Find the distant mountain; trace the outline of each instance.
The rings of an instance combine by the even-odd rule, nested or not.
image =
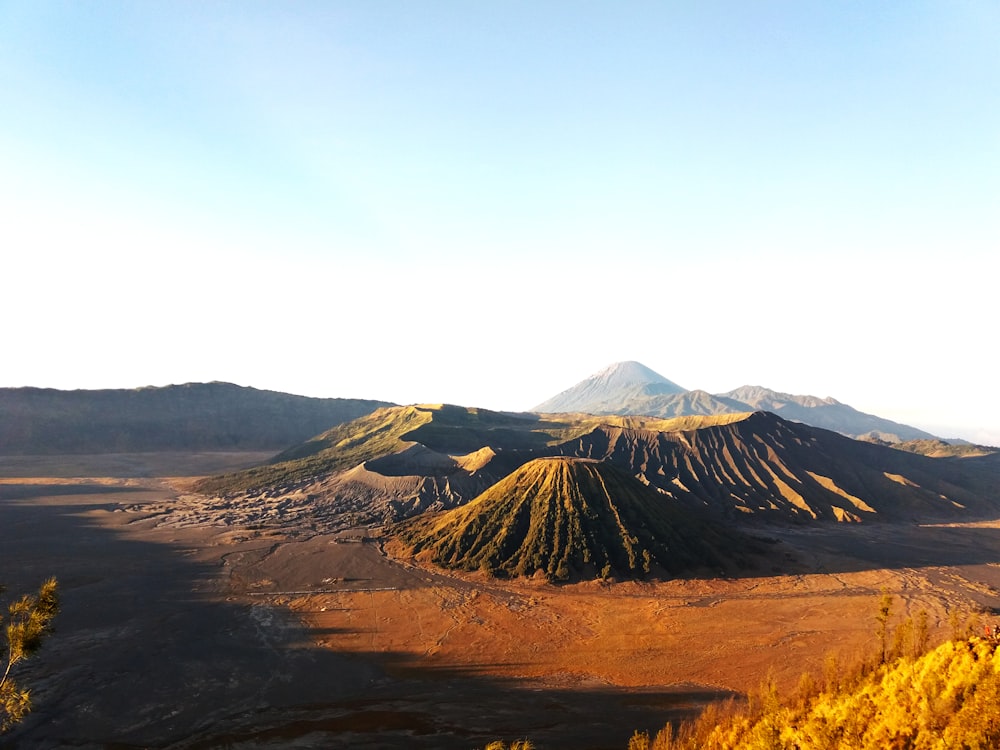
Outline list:
[[[820,398],[813,396],[800,396],[777,392],[758,386],[744,386],[733,391],[716,396],[735,411],[756,410],[770,411],[786,419],[832,430],[853,437],[877,438],[891,442],[934,439],[933,435],[919,429],[859,411],[832,398]]]
[[[413,553],[445,567],[483,571],[496,576],[542,576],[555,581],[611,576],[633,578],[653,574],[677,574],[707,567],[714,573],[729,568],[747,568],[747,552],[761,546],[744,535],[695,518],[610,462],[567,458],[537,458],[523,465],[465,505],[440,515],[421,516],[398,531]]]
[[[686,391],[657,373],[636,362],[624,362],[614,364],[556,396],[534,407],[531,411],[541,413],[576,412],[598,414],[642,415],[667,418],[688,415],[705,415],[759,411],[770,411],[786,419],[832,430],[851,437],[875,438],[891,442],[934,439],[933,435],[918,429],[859,411],[834,399],[786,394],[757,386],[745,386],[726,393],[713,395],[700,390]]]
[[[531,409],[531,411],[541,413],[576,412],[597,414],[618,413],[619,404],[624,400],[654,398],[659,396],[685,394],[686,390],[638,362],[628,361],[614,364]]]
[[[130,389],[68,391],[36,388],[0,388],[0,454],[9,455],[214,450],[279,450],[298,443],[334,425],[367,414],[386,403],[372,400],[310,398],[216,382]]]

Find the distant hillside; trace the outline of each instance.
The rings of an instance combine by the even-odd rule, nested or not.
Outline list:
[[[107,453],[203,450],[278,450],[300,442],[336,424],[353,419],[384,406],[385,402],[351,399],[319,399],[260,390],[224,383],[190,384],[122,390],[63,390],[32,388],[0,388],[0,455]]]
[[[399,534],[410,544],[413,553],[445,567],[484,571],[491,575],[526,576],[540,574],[554,581],[598,577],[643,577],[647,575],[675,574],[702,568],[724,570],[732,564],[741,569],[747,566],[746,553],[755,546],[747,537],[700,522],[611,463],[583,459],[539,458],[525,464],[462,507],[437,516],[423,516],[403,526]]]
[[[759,411],[770,411],[786,419],[836,431],[851,437],[871,437],[892,442],[931,439],[935,436],[921,430],[859,411],[834,399],[786,394],[758,386],[745,386],[723,394],[711,394],[700,390],[686,391],[657,373],[636,362],[624,362],[614,364],[531,409],[538,413],[575,412],[598,414],[641,415],[666,418],[688,415],[705,415]]]
[[[915,428],[859,411],[832,398],[820,398],[812,396],[799,396],[777,392],[758,386],[745,386],[717,397],[736,411],[757,410],[770,411],[788,420],[796,421],[831,430],[853,437],[872,436],[892,442],[913,440],[934,439],[934,435]]]
[[[915,440],[891,443],[874,438],[866,438],[867,441],[922,455],[938,458],[943,457],[979,457],[1000,454],[1000,449],[995,447],[979,445],[963,442],[952,442],[939,439]]]

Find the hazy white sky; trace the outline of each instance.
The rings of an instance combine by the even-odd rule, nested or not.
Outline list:
[[[747,383],[835,399],[940,434],[1000,444],[995,337],[1000,237],[1000,7],[995,0],[924,2],[378,2],[64,2],[0,0],[0,386],[104,388],[219,380],[294,393],[526,409],[617,360],[636,359],[685,387],[721,392]]]

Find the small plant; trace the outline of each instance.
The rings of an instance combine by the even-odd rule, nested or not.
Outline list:
[[[0,678],[0,733],[5,732],[21,721],[31,708],[30,691],[22,688],[12,679],[16,666],[34,654],[41,645],[44,638],[51,630],[51,623],[58,609],[57,583],[53,577],[42,584],[37,595],[25,595],[9,605],[6,620],[0,617],[0,623],[3,627],[3,643],[6,653],[5,663],[0,663],[4,670]]]
[[[876,618],[878,624],[877,633],[880,645],[880,664],[885,664],[887,659],[888,652],[887,648],[888,642],[888,624],[891,614],[893,598],[884,588],[879,603]]]

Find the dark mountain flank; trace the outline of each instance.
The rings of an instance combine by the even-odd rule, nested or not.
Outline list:
[[[710,507],[730,518],[734,513],[780,519],[855,521],[878,518],[888,520],[951,517],[995,512],[999,488],[998,475],[983,463],[969,463],[970,459],[934,459],[848,438],[833,432],[787,421],[766,411],[740,416],[727,423],[677,431],[661,431],[602,426],[558,446],[560,454],[610,461],[691,508]]]
[[[445,567],[484,571],[491,575],[512,576],[543,575],[551,580],[565,581],[582,577],[641,577],[651,574],[677,574],[707,567],[716,572],[732,564],[746,568],[746,553],[755,546],[748,538],[710,526],[682,510],[611,463],[585,459],[541,458],[528,462],[460,508],[405,523],[399,532],[415,554]]]
[[[859,411],[834,399],[787,394],[756,386],[745,386],[723,394],[710,394],[702,390],[687,391],[635,361],[615,364],[533,408],[537,413],[574,412],[597,414],[639,415],[666,418],[688,415],[707,415],[761,411],[771,411],[786,419],[836,431],[851,437],[870,437],[892,442],[931,439],[935,437],[921,430]]]
[[[12,455],[214,450],[281,450],[344,421],[354,419],[386,404],[372,400],[311,398],[215,382],[132,389],[67,391],[35,388],[0,389],[0,454]]]

